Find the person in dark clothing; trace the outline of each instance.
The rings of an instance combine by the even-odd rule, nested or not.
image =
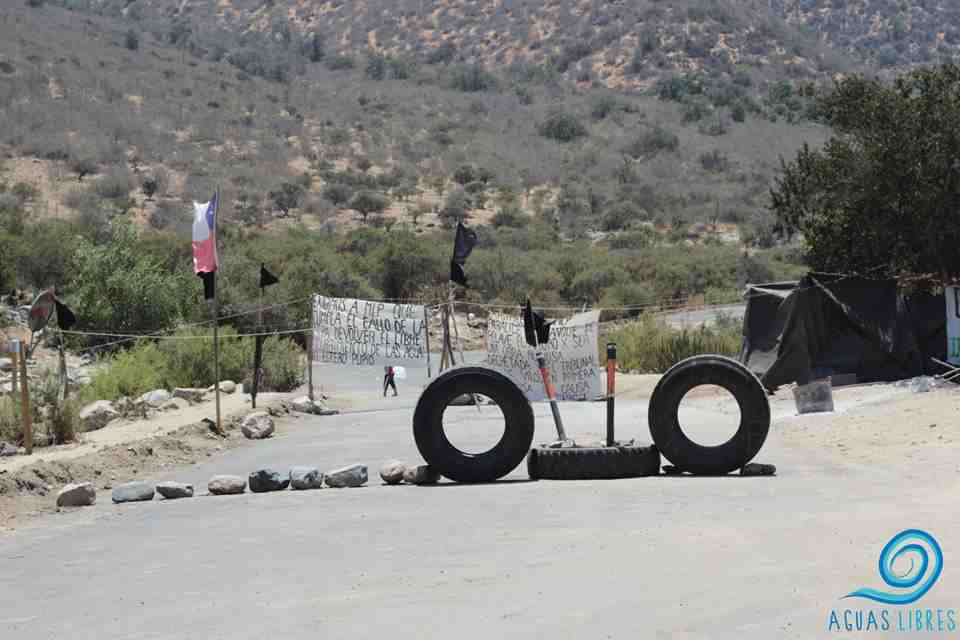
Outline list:
[[[395,372],[393,366],[385,366],[384,387],[383,394],[386,398],[388,387],[393,389],[393,396],[398,396],[397,389],[395,382]]]

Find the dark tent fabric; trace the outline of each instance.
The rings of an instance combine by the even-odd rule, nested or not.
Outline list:
[[[748,285],[740,360],[759,376],[769,390],[794,382],[801,384],[826,376],[854,375],[857,382],[889,381],[942,371],[930,357],[945,358],[946,348],[944,303],[942,295],[918,294],[907,296],[900,292],[895,281],[812,273],[797,282]]]

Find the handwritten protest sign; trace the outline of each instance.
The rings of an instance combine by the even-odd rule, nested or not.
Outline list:
[[[947,360],[952,364],[960,364],[960,287],[955,287],[949,286],[945,288],[946,314],[947,342]]]
[[[419,305],[395,304],[352,299],[332,298],[318,295],[314,297],[313,312],[313,330],[314,334],[312,356],[313,362],[346,365],[394,365],[419,362],[426,359],[426,329],[424,307]]]
[[[599,311],[574,315],[568,319],[557,321],[551,328],[549,343],[542,348],[559,401],[592,400],[601,395],[601,378],[598,343]],[[495,313],[489,316],[487,328],[487,365],[508,375],[523,391],[530,401],[545,400],[546,396],[536,361],[535,352],[525,341],[522,320],[517,316]]]

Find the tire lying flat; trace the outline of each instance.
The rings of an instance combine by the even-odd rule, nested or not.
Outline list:
[[[669,369],[655,387],[649,403],[648,419],[651,436],[660,453],[679,470],[694,474],[708,475],[725,474],[741,468],[753,459],[764,444],[770,425],[770,409],[766,391],[757,377],[739,362],[722,356],[704,355],[685,359]],[[724,388],[734,396],[740,409],[741,421],[735,434],[725,443],[715,446],[699,445],[688,438],[679,423],[678,412],[680,402],[688,391],[700,385],[716,385]]]
[[[460,483],[492,482],[508,474],[523,462],[532,443],[534,432],[534,418],[532,409],[524,394],[509,378],[493,370],[480,367],[464,367],[449,370],[432,381],[423,392],[415,409],[413,425],[416,444],[425,461],[443,476]],[[488,396],[501,410],[505,423],[504,432],[499,442],[488,451],[476,454],[461,451],[451,444],[443,429],[443,412],[455,399],[470,393]]]
[[[531,450],[527,460],[529,478],[533,480],[546,479],[567,480],[616,479],[658,475],[660,470],[660,455],[655,446],[640,446],[631,445],[615,447],[594,447],[556,448],[538,447]]]

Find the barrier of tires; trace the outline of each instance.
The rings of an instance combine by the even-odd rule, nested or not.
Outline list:
[[[701,475],[725,474],[741,468],[753,459],[764,444],[770,425],[770,411],[767,393],[762,384],[753,373],[737,361],[719,355],[701,355],[686,359],[676,364],[665,373],[656,386],[651,396],[648,409],[649,428],[654,443],[662,455],[680,471]],[[683,397],[692,389],[702,385],[714,385],[722,387],[732,394],[738,403],[741,419],[736,433],[725,443],[715,446],[700,445],[688,438],[679,423],[678,410]]]
[[[426,387],[416,406],[413,424],[416,444],[425,461],[443,476],[455,481],[465,483],[493,481],[509,473],[523,462],[530,448],[534,433],[534,416],[529,402],[517,385],[504,375],[494,370],[480,367],[463,367],[449,370],[436,378]],[[443,420],[444,410],[458,398],[467,394],[484,395],[498,405],[504,417],[505,427],[501,439],[490,450],[477,454],[462,451],[452,444],[444,431]]]
[[[755,375],[735,360],[720,356],[706,355],[689,358],[671,367],[657,384],[649,401],[648,422],[654,446],[620,445],[608,443],[608,447],[540,447],[530,450],[534,434],[534,417],[531,405],[519,387],[503,374],[484,367],[465,367],[448,370],[431,382],[420,397],[414,415],[414,435],[417,446],[425,461],[442,475],[454,481],[468,483],[494,481],[513,471],[527,456],[530,479],[606,479],[658,475],[661,454],[679,470],[694,474],[724,474],[743,467],[755,457],[763,445],[769,430],[770,412],[766,391]],[[721,386],[733,395],[740,409],[741,421],[735,435],[719,446],[700,446],[684,434],[678,415],[680,402],[691,389],[703,385]],[[445,409],[466,394],[482,395],[491,399],[502,411],[505,423],[503,436],[490,450],[476,454],[462,451],[452,444],[444,431],[443,418]]]

